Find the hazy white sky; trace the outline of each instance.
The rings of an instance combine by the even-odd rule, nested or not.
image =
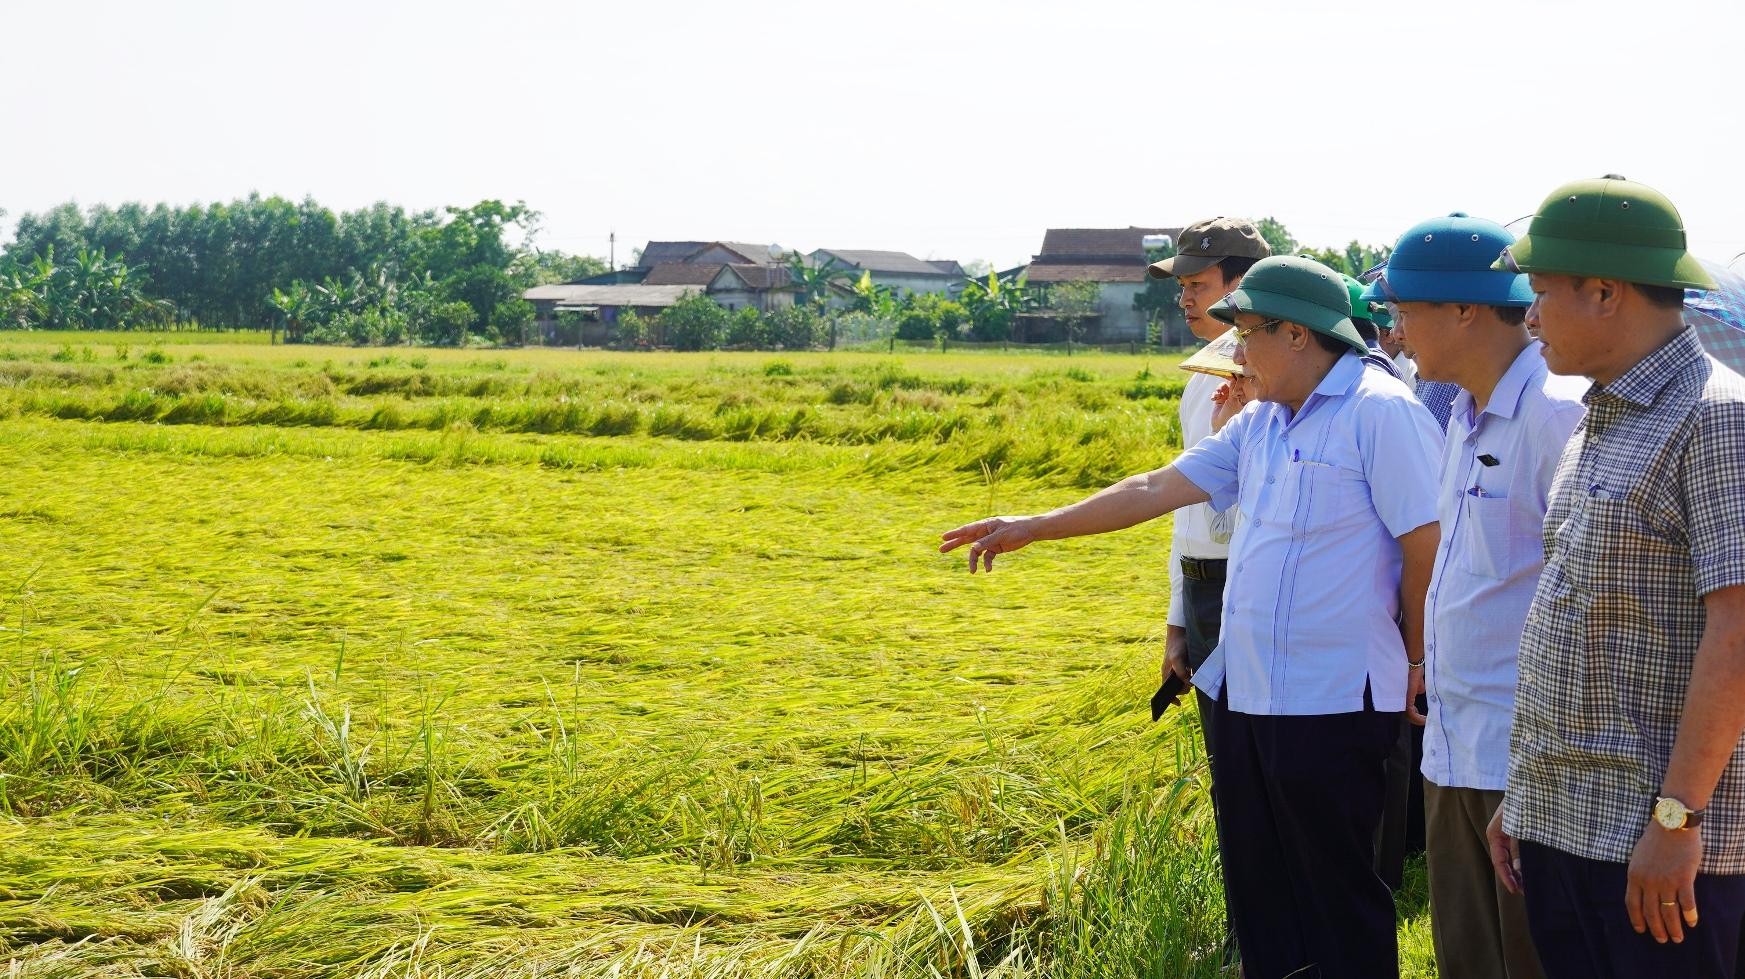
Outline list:
[[[81,2],[8,3],[0,56],[9,95],[0,104],[0,240],[19,214],[63,203],[224,201],[256,190],[348,209],[382,199],[414,208],[518,198],[544,213],[542,246],[603,255],[615,229],[621,261],[646,238],[729,239],[800,247],[883,248],[1012,266],[1027,259],[1049,226],[1174,225],[1212,214],[1276,215],[1305,243],[1390,242],[1411,222],[1456,209],[1505,221],[1527,213],[1564,180],[1616,171],[1660,188],[1680,206],[1698,253],[1724,263],[1745,248],[1745,4],[1740,0],[1387,2],[952,2],[811,3],[587,2]]]

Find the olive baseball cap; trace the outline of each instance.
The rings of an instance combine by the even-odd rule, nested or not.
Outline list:
[[[1557,189],[1540,205],[1522,239],[1506,248],[1491,268],[1526,273],[1536,272],[1615,279],[1646,285],[1711,290],[1718,286],[1688,249],[1681,217],[1668,198],[1647,186],[1614,174],[1600,178],[1574,181]]]
[[[1391,329],[1391,317],[1384,306],[1365,298],[1365,285],[1353,276],[1341,274],[1341,279],[1345,283],[1350,299],[1353,319],[1371,322],[1380,329]]]
[[[1513,235],[1500,224],[1457,212],[1421,222],[1408,229],[1397,241],[1382,272],[1362,295],[1366,300],[1394,302],[1463,303],[1493,306],[1526,308],[1534,299],[1525,275],[1492,267],[1500,251],[1516,243]]]
[[[1177,238],[1178,254],[1149,265],[1148,273],[1151,278],[1167,278],[1194,274],[1211,267],[1227,257],[1265,258],[1271,255],[1271,250],[1255,223],[1245,219],[1220,217],[1188,225]]]
[[[1246,312],[1299,324],[1311,330],[1339,339],[1360,353],[1368,353],[1369,348],[1352,323],[1350,292],[1340,274],[1320,263],[1298,256],[1277,256],[1266,258],[1255,264],[1243,278],[1241,286],[1207,310],[1214,317],[1233,326],[1237,314]]]

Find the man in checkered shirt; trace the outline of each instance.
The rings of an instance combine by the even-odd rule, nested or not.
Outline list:
[[[1522,240],[1505,250],[1496,267],[1528,272],[1535,299],[1527,318],[1537,328],[1552,372],[1588,377],[1587,414],[1560,460],[1544,525],[1546,561],[1522,635],[1505,799],[1490,827],[1492,860],[1506,886],[1525,891],[1529,930],[1551,977],[1706,976],[1733,979],[1745,906],[1745,463],[1745,380],[1704,354],[1681,314],[1685,288],[1713,289],[1712,279],[1687,251],[1681,219],[1668,199],[1640,183],[1609,177],[1566,184],[1545,200]]]

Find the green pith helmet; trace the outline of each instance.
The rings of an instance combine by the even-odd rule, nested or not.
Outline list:
[[[1391,318],[1384,304],[1371,302],[1363,298],[1366,287],[1363,283],[1351,276],[1342,274],[1341,277],[1348,289],[1353,319],[1369,321],[1380,329],[1391,329]]]
[[[1668,198],[1651,188],[1616,175],[1576,181],[1560,187],[1543,201],[1521,240],[1507,248],[1492,267],[1501,270],[1571,275],[1621,280],[1639,284],[1708,290],[1718,286],[1688,249],[1680,215]]]
[[[1322,264],[1300,256],[1273,256],[1257,262],[1244,277],[1240,287],[1207,310],[1211,315],[1225,323],[1234,324],[1236,315],[1246,312],[1299,324],[1311,330],[1339,339],[1360,353],[1367,353],[1369,348],[1352,323],[1350,293],[1339,274]]]

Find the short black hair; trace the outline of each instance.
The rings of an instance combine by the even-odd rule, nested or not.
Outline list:
[[[1345,341],[1336,337],[1311,329],[1305,326],[1323,351],[1341,355],[1352,347]]]
[[[1351,321],[1359,335],[1368,343],[1374,344],[1378,342],[1377,326],[1370,320],[1353,317]]]
[[[1659,308],[1670,310],[1683,308],[1685,299],[1685,291],[1682,287],[1641,284],[1633,284],[1651,304]]]
[[[1260,259],[1251,257],[1233,256],[1228,256],[1219,260],[1216,266],[1222,273],[1223,281],[1227,283],[1245,275]]]
[[[1504,324],[1510,326],[1523,326],[1525,322],[1526,308],[1517,306],[1492,306],[1492,310],[1497,319]]]
[[[1685,291],[1682,287],[1653,285],[1641,283],[1629,283],[1636,289],[1653,305],[1661,309],[1672,310],[1684,308]],[[1574,288],[1580,288],[1591,276],[1574,276]]]
[[[1500,322],[1508,326],[1522,326],[1525,322],[1526,308],[1517,306],[1504,306],[1497,305],[1489,307]],[[1433,302],[1428,305],[1437,306],[1451,305],[1450,303]]]

